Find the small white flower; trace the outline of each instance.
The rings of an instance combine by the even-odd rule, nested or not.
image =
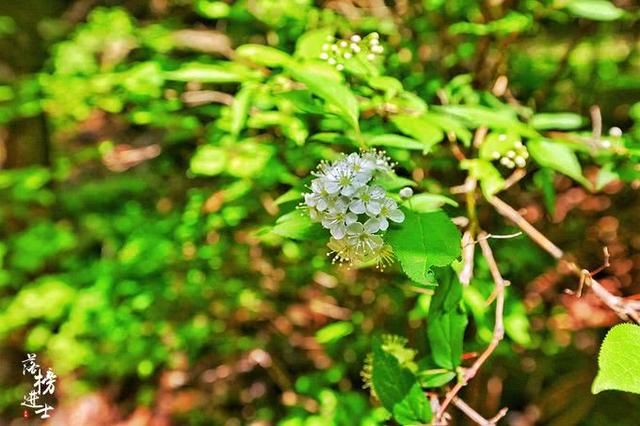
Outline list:
[[[507,153],[507,157],[511,159],[515,158],[516,156],[516,152],[513,150],[509,150]]]
[[[613,137],[621,137],[623,133],[621,129],[618,127],[613,127],[609,129],[609,135]]]
[[[357,222],[357,215],[348,211],[345,205],[345,208],[336,209],[326,214],[322,221],[322,226],[330,231],[331,235],[336,239],[342,239],[346,234],[347,226]]]
[[[335,167],[328,172],[325,177],[325,187],[327,192],[331,194],[340,194],[349,197],[355,194],[361,187],[365,185],[368,179],[364,176],[357,174],[345,163],[338,163]]]
[[[371,53],[370,53],[368,54],[367,55],[367,60],[371,61],[375,60],[375,54]]]
[[[350,246],[352,246],[356,252],[361,254],[364,257],[369,256],[374,252],[382,248],[384,244],[383,238],[366,228],[362,223],[357,222],[349,225],[346,231],[346,239]]]
[[[328,54],[323,52],[323,53],[320,54],[320,59],[325,60],[326,60],[330,57],[329,56]]]
[[[329,64],[334,65],[336,64],[336,60],[333,58],[329,58],[328,61]]]
[[[371,187],[364,187],[355,194],[355,199],[350,203],[349,208],[353,213],[360,214],[366,214],[372,216],[378,215],[382,208],[382,204],[386,194],[383,188],[379,186],[375,186]]]
[[[349,52],[345,52],[343,56],[345,60],[346,59],[350,59],[352,56],[353,55]]]
[[[336,68],[338,71],[342,71],[344,69],[344,65],[342,64],[338,64],[337,63]]]
[[[360,46],[354,43],[353,42],[350,46],[351,50],[356,53],[359,53],[361,50]]]
[[[356,34],[351,37],[351,41],[354,43],[359,43],[361,41],[361,37],[358,35]]]
[[[340,47],[342,47],[344,48],[348,46],[348,42],[343,40],[339,43]]]
[[[519,156],[515,158],[515,164],[520,168],[524,168],[526,165],[526,159],[521,156]]]
[[[497,160],[501,157],[500,152],[496,151],[493,151],[491,155],[493,159]]]

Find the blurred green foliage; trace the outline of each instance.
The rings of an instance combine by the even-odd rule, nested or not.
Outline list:
[[[398,261],[388,271],[338,268],[326,256],[326,236],[291,216],[316,164],[362,147],[383,146],[398,165],[399,178],[386,184],[390,191],[413,185],[416,219],[467,214],[447,188],[462,184],[467,173],[477,178],[487,198],[506,187],[507,170],[494,162],[493,151],[506,155],[515,140],[525,139],[533,161],[530,172],[511,196],[516,200],[541,202],[552,215],[564,174],[591,191],[617,180],[636,181],[640,151],[639,11],[628,3],[599,0],[496,2],[423,0],[376,7],[373,2],[272,0],[226,2],[206,0],[98,2],[84,14],[68,2],[52,2],[27,18],[20,3],[0,6],[0,11],[0,95],[0,358],[0,411],[4,420],[19,417],[22,383],[18,363],[26,351],[36,352],[64,380],[61,408],[90,392],[104,391],[125,417],[139,406],[154,407],[167,392],[178,401],[169,415],[176,424],[376,425],[388,421],[390,414],[364,391],[360,371],[371,351],[374,365],[402,364],[371,337],[378,332],[406,336],[419,356],[421,376],[402,365],[407,392],[420,393],[420,384],[438,388],[453,380],[463,352],[480,351],[491,339],[493,317],[486,304],[493,286],[486,263],[478,258],[473,285],[452,296],[424,294],[426,270],[403,276],[405,235],[396,232]],[[535,409],[541,425],[636,425],[638,420],[618,414],[640,409],[638,400],[587,393],[595,368],[595,346],[567,343],[564,329],[552,325],[567,313],[554,303],[533,303],[526,284],[554,264],[522,236],[496,244],[496,256],[513,285],[508,288],[505,311],[506,339],[481,382],[496,378],[504,382],[504,393],[485,411],[509,405],[515,419]],[[318,58],[329,34],[342,37],[379,31],[386,53],[376,62],[348,61],[342,73]],[[588,113],[598,103],[604,123],[622,128],[622,135],[603,136],[608,146],[591,149]],[[561,234],[553,224],[540,223],[570,249],[580,250],[586,218],[569,217]],[[473,132],[485,126],[488,147],[461,163],[448,150],[455,140],[466,153],[473,152]],[[478,213],[491,232],[513,232],[484,207]],[[438,331],[443,322],[456,329],[457,340],[447,345]],[[447,218],[431,232],[456,233]],[[167,384],[169,373],[185,374],[179,385]],[[576,396],[553,399],[564,386],[576,392]],[[36,64],[15,59],[15,45]],[[430,418],[430,408],[420,406],[414,415]],[[454,247],[441,265],[449,265],[458,254]],[[446,312],[430,313],[439,302],[447,305]],[[598,170],[595,179],[584,171],[590,166]],[[472,396],[486,392],[478,387],[467,390]],[[395,420],[412,416],[400,411]]]

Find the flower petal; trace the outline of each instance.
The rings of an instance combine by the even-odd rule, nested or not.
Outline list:
[[[342,224],[337,224],[330,229],[330,232],[333,237],[338,240],[343,239],[346,233],[346,227]]]
[[[404,213],[399,209],[389,210],[388,218],[397,223],[400,223],[404,221],[405,217]]]
[[[374,215],[378,215],[381,211],[382,207],[381,203],[377,201],[369,201],[371,202],[367,203],[366,208],[367,212]]]
[[[352,212],[356,214],[361,214],[365,213],[366,210],[364,202],[362,200],[356,199],[350,204],[349,209]]]

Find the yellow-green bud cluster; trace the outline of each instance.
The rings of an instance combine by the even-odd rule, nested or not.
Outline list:
[[[500,164],[509,169],[520,168],[525,168],[529,154],[527,149],[519,140],[514,142],[513,147],[506,152],[502,153],[495,151],[491,154],[493,160],[499,161]],[[506,139],[506,135],[500,135],[500,140]]]

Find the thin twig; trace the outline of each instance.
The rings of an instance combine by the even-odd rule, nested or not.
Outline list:
[[[493,426],[505,415],[508,410],[507,408],[501,409],[497,415],[490,419],[486,419],[476,411],[467,404],[461,399],[456,396],[453,400],[453,404],[469,417],[471,420],[475,421],[478,425],[485,426]]]
[[[468,230],[463,234],[462,241],[462,251],[463,267],[459,275],[460,282],[465,286],[469,285],[470,282],[473,276],[474,262],[475,246],[471,232]]]
[[[440,419],[445,412],[447,407],[454,399],[458,393],[477,373],[480,368],[493,352],[504,337],[504,326],[503,322],[504,308],[504,290],[506,283],[500,273],[492,251],[487,241],[487,233],[481,232],[478,236],[478,240],[484,256],[489,266],[490,271],[496,287],[496,301],[495,322],[492,339],[487,347],[483,352],[476,360],[471,367],[466,370],[462,378],[447,394],[444,401],[441,406],[436,418]]]

